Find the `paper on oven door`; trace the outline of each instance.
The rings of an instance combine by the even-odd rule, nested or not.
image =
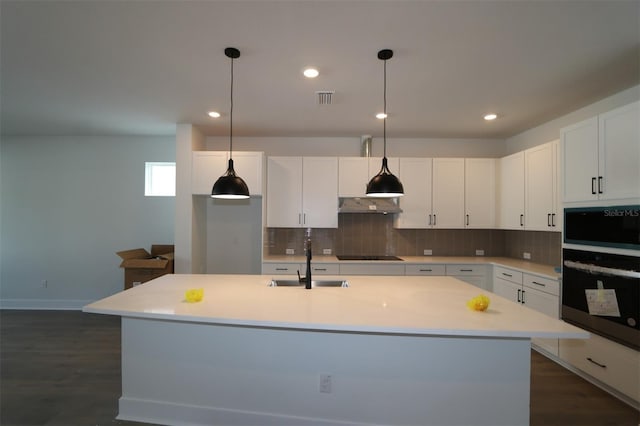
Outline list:
[[[585,289],[585,293],[587,301],[588,309],[590,315],[620,317],[620,313],[615,290],[613,289],[604,289],[602,281],[597,282],[598,289]]]

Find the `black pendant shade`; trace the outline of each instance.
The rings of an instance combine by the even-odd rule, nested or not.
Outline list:
[[[232,156],[233,115],[233,60],[240,56],[239,50],[235,48],[230,47],[225,49],[225,55],[231,59],[231,96],[230,119],[229,158],[227,172],[215,182],[212,189],[211,197],[222,199],[245,199],[250,197],[249,191],[248,187],[242,178],[236,175],[234,168]]]
[[[399,197],[404,195],[403,185],[397,177],[391,173],[388,167],[388,161],[386,155],[386,61],[393,56],[393,51],[388,49],[383,49],[378,52],[378,59],[384,61],[384,104],[383,133],[384,155],[382,161],[382,166],[379,172],[367,183],[366,194],[368,197],[387,198]]]

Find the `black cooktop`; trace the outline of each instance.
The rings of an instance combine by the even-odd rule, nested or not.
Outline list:
[[[401,261],[404,260],[396,256],[382,255],[337,255],[338,260],[354,260],[356,261],[360,260],[371,261]]]

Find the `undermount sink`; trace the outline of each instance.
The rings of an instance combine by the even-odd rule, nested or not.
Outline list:
[[[349,287],[348,281],[344,280],[312,280],[312,287],[342,287],[344,288]],[[295,279],[272,279],[269,284],[270,287],[282,287],[305,286],[305,282],[301,282]]]

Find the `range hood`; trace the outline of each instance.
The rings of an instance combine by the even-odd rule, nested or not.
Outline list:
[[[357,197],[339,198],[339,213],[371,213],[386,214],[401,213],[402,211],[395,200],[391,199]]]

